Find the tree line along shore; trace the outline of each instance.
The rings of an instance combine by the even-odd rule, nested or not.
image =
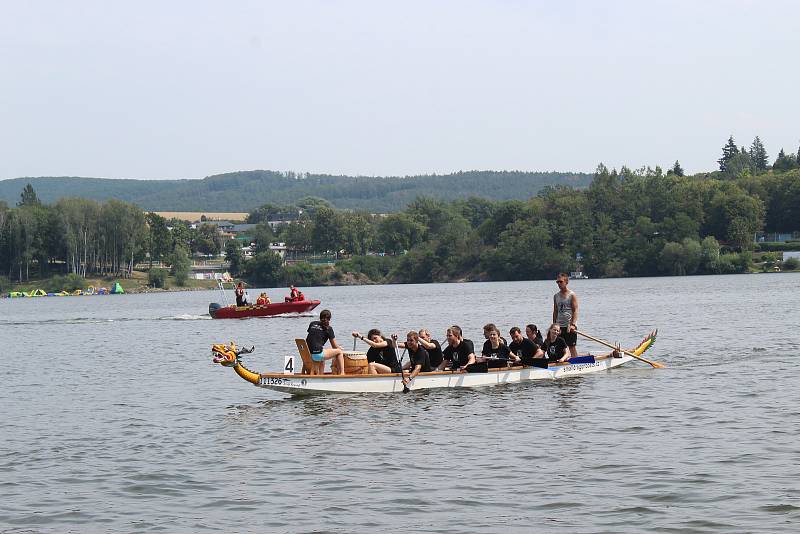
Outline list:
[[[147,272],[147,285],[154,287],[193,285],[197,282],[188,278],[191,257],[224,253],[231,274],[258,286],[394,283],[545,279],[560,271],[582,271],[592,277],[614,277],[738,273],[756,270],[795,270],[798,260],[782,260],[782,250],[800,250],[800,233],[800,171],[795,154],[780,153],[773,166],[765,165],[758,137],[749,150],[735,146],[732,137],[723,149],[719,171],[686,177],[678,162],[665,173],[660,168],[612,169],[599,165],[588,187],[552,186],[527,199],[496,201],[475,197],[446,201],[420,195],[399,212],[385,214],[339,209],[321,198],[305,198],[291,205],[265,204],[249,213],[247,222],[255,225],[240,239],[226,238],[215,225],[168,219],[118,200],[98,201],[81,198],[63,198],[50,204],[41,203],[31,185],[24,188],[17,206],[0,205],[0,290],[57,276],[59,282],[77,284],[89,277],[135,277],[135,266]],[[791,236],[786,243],[757,242],[760,231]],[[294,213],[291,224],[269,225],[275,214]],[[287,257],[279,256],[268,245],[283,242]],[[162,261],[169,269],[148,266]]]

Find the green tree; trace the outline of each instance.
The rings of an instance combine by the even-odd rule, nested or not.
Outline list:
[[[244,260],[241,244],[237,239],[230,239],[226,242],[225,249],[225,259],[229,264],[229,270],[232,275],[237,277],[241,273]]]
[[[278,255],[271,251],[260,251],[253,258],[246,262],[241,276],[252,285],[267,287],[275,287],[281,285],[286,278],[286,274],[283,264],[282,258]]]
[[[187,250],[181,246],[177,246],[171,255],[170,260],[171,267],[170,272],[174,277],[175,281],[178,286],[184,286],[188,278],[191,268],[191,262]]]
[[[751,146],[749,153],[752,164],[756,172],[762,172],[767,170],[769,162],[769,159],[765,148],[759,137],[756,136]]]
[[[172,218],[165,223],[170,230],[171,240],[170,250],[174,249],[177,246],[183,246],[190,254],[197,251],[193,247],[196,237],[196,231],[192,230],[187,222],[176,218]]]
[[[685,238],[697,238],[700,226],[698,221],[683,212],[677,212],[674,217],[666,217],[659,226],[659,231],[663,239],[675,241],[680,241]]]
[[[270,243],[274,242],[276,237],[271,228],[267,223],[258,223],[251,233],[253,243],[256,251],[268,250]]]
[[[285,207],[267,203],[252,211],[248,214],[246,222],[254,224],[266,223],[271,215],[274,215],[288,211],[290,209]]]
[[[764,205],[762,201],[745,193],[741,188],[732,185],[716,192],[710,203],[709,210],[709,227],[714,231],[708,232],[719,238],[725,240],[742,249],[748,249],[752,247],[755,233],[763,227]]]
[[[451,211],[447,205],[440,201],[429,197],[419,196],[407,206],[406,213],[427,229],[423,239],[427,239],[429,232],[434,235],[439,233],[441,229],[447,224],[452,215]]]
[[[437,281],[440,273],[439,264],[439,260],[435,252],[433,244],[428,242],[424,242],[414,248],[407,254],[400,256],[398,263],[395,267],[389,274],[388,278],[390,281],[402,283],[427,283]]]
[[[284,281],[298,286],[317,286],[322,284],[325,280],[325,271],[323,267],[315,266],[306,262],[302,262],[285,266],[285,277]]]
[[[771,232],[783,232],[800,231],[800,171],[794,170],[771,178],[767,183],[770,190],[767,199],[765,229]]]
[[[422,241],[424,235],[426,230],[425,226],[407,213],[397,213],[388,215],[380,219],[377,228],[376,241],[381,250],[393,254],[398,254],[411,249],[413,245],[417,244]]]
[[[167,280],[168,270],[159,268],[155,268],[148,271],[148,282],[152,287],[159,288],[165,288]]]
[[[719,166],[719,170],[724,172],[727,171],[727,167],[732,158],[740,153],[737,146],[732,135],[731,135],[725,145],[722,149],[722,155],[718,162]]]
[[[151,267],[153,261],[160,261],[175,248],[172,237],[168,228],[166,219],[153,212],[148,212],[145,217],[148,228],[148,237],[147,250]],[[184,248],[187,248],[184,244]]]
[[[306,196],[297,201],[295,205],[299,212],[301,214],[306,212],[312,216],[320,209],[325,208],[333,208],[333,204],[322,198],[311,196]]]
[[[371,216],[367,213],[361,212],[359,213],[347,213],[341,214],[341,220],[342,230],[341,241],[342,247],[348,254],[365,255],[369,249],[371,250],[375,240],[375,228]]]
[[[303,216],[299,221],[282,228],[279,239],[285,242],[287,246],[299,250],[306,251],[311,250],[312,246],[313,237],[315,233],[315,224],[309,219]],[[259,250],[263,249],[259,246]]]
[[[735,154],[727,161],[724,175],[729,178],[738,179],[750,175],[753,169],[753,163],[747,151],[743,149],[739,153]]]
[[[782,148],[781,148],[775,162],[774,161],[773,168],[774,170],[783,171],[787,171],[793,169],[797,167],[797,163],[796,156],[792,154],[787,155]]]
[[[662,268],[665,273],[680,276],[696,272],[701,260],[701,245],[697,241],[687,238],[680,243],[674,242],[667,242],[664,246],[661,253]]]
[[[564,270],[571,270],[572,265],[568,257],[562,252],[558,252],[549,246],[551,239],[550,231],[546,223],[542,222],[535,226],[530,226],[526,221],[520,220],[512,224],[502,234],[498,246],[493,253],[490,253],[484,263],[484,267],[493,277],[506,280],[517,280],[540,279],[551,276],[556,272]]]
[[[700,244],[701,248],[701,254],[700,263],[701,267],[705,272],[712,273],[719,272],[720,246],[717,240],[712,236],[706,236]]]
[[[667,176],[671,176],[672,175],[680,177],[684,177],[684,171],[680,165],[678,160],[676,160],[672,168],[667,171]]]
[[[26,207],[41,206],[41,203],[35,191],[29,182],[24,188],[20,196],[21,198],[17,205],[19,207]]]
[[[203,254],[216,256],[220,254],[221,248],[221,238],[219,234],[218,227],[212,224],[201,224],[197,231],[196,247],[197,251]]]
[[[314,231],[312,236],[312,245],[315,250],[322,252],[330,251],[337,252],[342,248],[343,242],[342,236],[344,232],[344,221],[342,216],[335,209],[328,207],[321,207],[313,214]]]

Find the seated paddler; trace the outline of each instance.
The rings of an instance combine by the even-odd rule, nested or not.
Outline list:
[[[399,372],[400,368],[394,344],[382,336],[380,330],[373,328],[368,333],[366,337],[362,335],[357,331],[352,332],[353,337],[361,340],[370,346],[367,352],[367,357],[370,374],[386,374],[395,372]]]
[[[516,326],[510,329],[509,334],[512,340],[509,345],[509,349],[515,362],[530,366],[534,365],[533,359],[541,359],[545,358],[545,354],[537,344],[528,337],[522,335],[521,329]]]
[[[332,315],[330,311],[326,309],[321,311],[319,320],[310,322],[307,330],[308,334],[306,340],[310,352],[314,367],[311,374],[324,374],[325,361],[335,359],[335,363],[332,363],[332,372],[336,372],[339,374],[344,374],[344,355],[343,351],[336,341],[334,331],[330,324]],[[324,348],[325,343],[329,341],[332,348]]]
[[[569,359],[570,355],[567,343],[561,335],[562,329],[558,323],[553,323],[549,328],[543,342],[542,349],[550,362],[563,362]]]
[[[463,338],[462,330],[458,325],[453,325],[447,329],[446,333],[448,345],[442,352],[445,365],[452,370],[465,370],[467,366],[474,364],[477,361],[474,353],[474,345],[471,340]]]
[[[429,355],[426,349],[420,343],[420,339],[419,334],[415,331],[411,331],[407,333],[405,345],[408,351],[410,360],[406,368],[410,369],[410,375],[404,375],[402,379],[403,384],[406,385],[410,382],[421,372],[429,372],[433,369],[431,365]],[[397,336],[395,333],[392,338],[396,345]]]
[[[435,370],[442,370],[445,363],[443,359],[441,346],[438,340],[432,339],[429,331],[425,328],[421,328],[418,332],[418,337],[419,345],[426,349],[429,355],[431,367]],[[401,348],[407,348],[405,342],[397,342],[397,346]]]
[[[488,327],[492,327],[485,332],[488,338],[483,347],[482,352],[480,357],[476,359],[478,363],[486,363],[488,368],[501,368],[508,367],[510,361],[514,360],[508,347],[503,341],[497,328],[494,324],[489,324]]]

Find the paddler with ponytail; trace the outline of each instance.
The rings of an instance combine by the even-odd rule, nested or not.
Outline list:
[[[567,287],[569,280],[569,275],[562,271],[557,277],[556,282],[559,287],[559,291],[554,295],[553,318],[553,322],[559,325],[561,332],[561,336],[565,341],[570,353],[570,357],[577,357],[577,351],[576,347],[577,337],[578,301],[576,294]]]

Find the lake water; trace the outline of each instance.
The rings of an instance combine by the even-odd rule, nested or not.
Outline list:
[[[645,356],[669,365],[661,371],[635,361],[612,371],[578,378],[473,389],[296,398],[256,388],[210,360],[211,343],[232,341],[257,348],[244,362],[255,371],[278,370],[313,316],[211,321],[206,314],[208,302],[221,300],[216,292],[0,300],[0,332],[4,364],[0,370],[0,533],[178,532],[514,532],[797,532],[800,527],[800,384],[797,366],[800,355],[800,274],[751,275],[571,281],[581,303],[580,329],[632,347],[651,329],[659,328],[658,342]],[[532,321],[545,328],[551,316],[554,281],[531,282],[302,288],[333,311],[333,325],[341,344],[352,348],[351,330],[378,327],[387,333],[427,327],[442,341],[446,326],[456,323],[479,345],[483,323],[496,322],[504,332]],[[579,340],[579,349],[601,352],[602,347]],[[268,290],[274,301],[286,290]]]

